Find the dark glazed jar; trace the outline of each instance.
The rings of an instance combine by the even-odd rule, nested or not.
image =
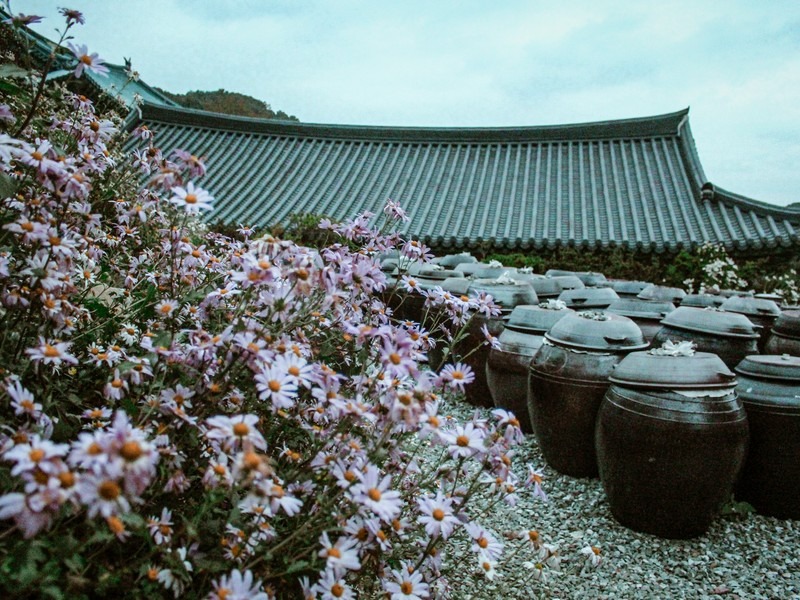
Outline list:
[[[745,315],[727,312],[710,307],[705,309],[686,307],[679,307],[661,320],[662,327],[653,339],[652,344],[657,347],[667,341],[677,342],[690,341],[695,343],[698,351],[709,352],[718,355],[729,368],[733,369],[745,356],[757,353],[757,341],[759,336],[755,327]]]
[[[769,336],[769,333],[781,311],[778,305],[774,301],[752,297],[738,296],[731,296],[724,301],[720,306],[721,309],[727,311],[745,315],[753,324],[759,327],[759,338],[757,342],[758,351],[763,353]]]
[[[595,440],[600,474],[613,516],[626,527],[666,538],[690,538],[703,534],[708,528],[722,504],[730,498],[735,481],[746,456],[748,436],[747,415],[735,392],[735,376],[718,357],[710,353],[682,354],[654,354],[664,349],[633,353],[620,362],[610,378],[611,385],[603,400],[598,414]]]
[[[614,367],[627,353],[644,348],[648,345],[637,325],[627,317],[596,311],[583,311],[562,317],[545,335],[545,341],[531,360],[528,387],[528,404],[532,426],[546,461],[559,472],[576,477],[594,477],[598,474],[594,443],[595,420],[600,403],[609,385],[608,378]]]
[[[747,356],[736,368],[738,379],[737,392],[747,413],[750,426],[750,448],[741,477],[736,487],[736,498],[748,502],[761,514],[784,519],[800,519],[800,358],[787,355]]]
[[[515,307],[498,339],[501,348],[490,350],[486,366],[486,379],[495,406],[514,413],[525,433],[532,433],[527,401],[528,373],[531,360],[542,344],[546,332],[559,320],[573,311],[560,302],[554,301],[542,303],[537,306],[522,305]]]
[[[607,311],[631,318],[641,329],[646,341],[651,342],[661,328],[661,321],[666,315],[675,310],[675,306],[670,302],[647,301],[634,297],[627,297],[616,300],[608,307]]]
[[[775,322],[764,350],[766,354],[787,354],[795,356],[800,356],[800,310],[787,310],[782,312]]]
[[[464,362],[472,368],[476,379],[465,388],[466,401],[474,406],[493,407],[493,402],[486,378],[486,363],[488,359],[490,348],[486,343],[486,339],[483,330],[484,325],[492,337],[499,337],[504,327],[503,316],[508,317],[515,306],[527,304],[537,304],[538,298],[530,283],[514,281],[509,278],[500,279],[477,279],[472,282],[468,290],[468,295],[474,296],[481,292],[491,295],[496,303],[500,305],[503,315],[496,317],[489,317],[479,314],[474,315],[470,321],[465,338],[454,348],[459,356],[466,356]]]

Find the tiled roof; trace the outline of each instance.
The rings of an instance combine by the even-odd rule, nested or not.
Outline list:
[[[439,248],[472,248],[487,242],[497,249],[523,249],[571,245],[591,247],[623,246],[661,252],[716,241],[731,249],[789,246],[800,244],[800,211],[765,204],[715,188],[706,181],[689,128],[688,110],[652,117],[558,126],[495,128],[411,128],[322,125],[233,117],[200,111],[144,105],[141,120],[157,133],[157,144],[166,153],[178,147],[207,158],[208,172],[202,183],[216,198],[216,210],[207,218],[262,227],[286,222],[292,213],[309,212],[343,220],[368,209],[379,214],[387,198],[400,202],[411,217],[401,230]]]

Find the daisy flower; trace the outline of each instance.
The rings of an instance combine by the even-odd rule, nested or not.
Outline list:
[[[390,489],[391,478],[388,474],[381,478],[380,472],[377,467],[369,464],[359,483],[347,491],[352,494],[353,500],[374,513],[385,522],[390,522],[400,514],[403,502],[399,492]]]
[[[453,499],[445,497],[440,490],[435,498],[427,497],[417,499],[418,507],[422,514],[417,520],[424,525],[426,533],[431,537],[440,536],[444,539],[448,538],[452,533],[460,522],[458,518],[454,515],[452,509]]]
[[[402,570],[391,570],[392,579],[383,581],[384,589],[391,595],[389,600],[420,600],[430,597],[430,592],[428,584],[424,581],[422,576],[419,571],[414,571],[413,566],[406,564]]]
[[[532,465],[528,465],[528,472],[529,470],[528,478],[526,482],[526,486],[533,486],[533,496],[541,498],[544,502],[548,501],[548,498],[541,485],[543,478],[542,474],[538,471],[534,469]]]
[[[602,560],[601,551],[599,547],[588,545],[581,549],[579,553],[585,557],[585,567],[596,568],[601,564]]]
[[[487,530],[477,523],[472,522],[466,524],[465,527],[473,542],[471,549],[478,554],[483,554],[492,560],[498,560],[502,554],[503,550],[503,544],[499,541]]]
[[[193,182],[189,182],[185,188],[181,186],[176,186],[171,189],[173,196],[168,200],[173,204],[180,208],[184,208],[188,214],[197,214],[203,210],[211,210],[214,199],[207,191],[199,187],[195,187]]]
[[[269,596],[263,591],[260,580],[255,579],[251,571],[247,570],[243,573],[237,569],[233,569],[229,575],[224,575],[217,581],[213,582],[213,586],[214,590],[209,594],[209,600],[268,600]]]
[[[361,565],[358,554],[358,540],[349,537],[341,536],[337,539],[336,543],[332,544],[326,531],[319,537],[322,548],[317,554],[326,560],[326,567],[332,570],[336,573],[340,574],[347,570],[351,570],[355,571],[360,569]]]
[[[63,363],[78,364],[77,358],[67,352],[71,343],[65,342],[47,342],[40,336],[39,346],[26,349],[25,352],[34,362],[59,366]]]
[[[347,584],[342,577],[330,570],[326,570],[318,582],[313,586],[312,591],[320,595],[320,600],[354,600],[356,597],[353,591]]]
[[[448,363],[441,371],[439,378],[440,383],[446,384],[450,387],[459,391],[464,391],[464,386],[475,381],[475,376],[471,367],[464,363],[460,362],[454,365]]]
[[[485,449],[484,445],[485,433],[482,429],[478,428],[472,423],[468,423],[464,426],[457,424],[452,430],[444,431],[440,431],[439,435],[441,440],[448,445],[448,451],[453,458],[467,458],[476,454],[483,453]]]
[[[77,60],[78,63],[74,71],[74,76],[79,79],[85,70],[87,70],[104,76],[108,75],[109,70],[105,65],[105,61],[99,57],[97,53],[89,54],[87,46],[83,45],[76,46],[69,42],[68,43],[69,48]]]
[[[206,422],[209,428],[206,432],[206,438],[217,444],[224,451],[241,448],[248,444],[265,452],[267,446],[266,441],[256,427],[259,421],[258,416],[251,414],[230,416],[220,415],[209,418]]]
[[[295,377],[286,372],[287,371],[276,364],[255,376],[256,386],[259,393],[259,398],[263,400],[267,400],[271,402],[273,411],[281,409],[287,409],[293,407],[298,391]]]
[[[157,545],[166,545],[170,543],[173,532],[172,524],[173,526],[171,511],[164,506],[160,518],[152,517],[148,517],[148,528],[154,540]]]

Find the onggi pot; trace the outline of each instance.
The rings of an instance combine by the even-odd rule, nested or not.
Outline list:
[[[679,307],[664,317],[661,322],[662,326],[651,342],[657,347],[669,340],[674,342],[691,341],[695,343],[698,351],[709,352],[718,355],[729,368],[733,369],[745,356],[758,353],[757,342],[759,335],[756,328],[750,320],[742,314],[726,312],[712,307],[705,308]]]
[[[670,352],[659,349],[631,354],[619,363],[609,379],[612,384],[605,395],[598,414],[595,439],[600,475],[614,518],[629,528],[667,538],[689,538],[704,534],[723,503],[729,499],[747,451],[748,429],[746,413],[735,392],[736,377],[715,354],[700,352]],[[685,342],[675,346],[692,348]]]
[[[775,322],[764,350],[765,354],[789,354],[795,356],[800,356],[800,310],[787,310],[782,312]]]
[[[722,303],[720,308],[725,311],[737,313],[745,315],[753,324],[759,327],[759,338],[757,342],[758,351],[763,353],[769,336],[769,333],[781,311],[778,305],[771,300],[752,297],[740,296],[731,296]]]
[[[750,449],[736,491],[737,498],[751,504],[759,513],[783,519],[800,519],[800,358],[787,355],[747,356],[735,369],[738,376],[737,392],[747,413],[750,426]]]
[[[573,311],[560,302],[553,301],[542,303],[536,306],[528,305],[520,305],[514,308],[498,340],[501,347],[491,349],[486,364],[486,379],[495,406],[508,410],[517,417],[523,432],[528,433],[533,432],[527,405],[528,371],[531,360],[544,341],[544,334],[559,320]]]
[[[460,356],[465,356],[464,362],[472,368],[476,379],[465,387],[466,402],[477,406],[492,407],[493,403],[490,391],[486,379],[486,363],[488,359],[490,348],[486,343],[486,338],[483,332],[484,325],[492,337],[498,337],[504,329],[503,316],[508,316],[516,305],[527,304],[537,304],[538,298],[530,283],[514,281],[508,278],[502,279],[475,279],[468,289],[468,295],[473,296],[481,292],[485,292],[491,295],[496,303],[500,305],[503,315],[495,317],[487,317],[481,314],[475,314],[471,319],[464,339],[456,345],[455,351]]]
[[[545,335],[545,340],[530,363],[528,394],[528,404],[532,425],[546,461],[559,472],[576,477],[594,477],[598,474],[594,443],[594,428],[598,408],[609,385],[608,378],[614,367],[627,353],[648,347],[639,327],[627,317],[598,311],[583,311],[567,315],[558,321]]]

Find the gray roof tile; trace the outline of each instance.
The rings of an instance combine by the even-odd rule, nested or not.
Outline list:
[[[705,180],[689,127],[687,110],[660,116],[560,126],[499,128],[400,128],[310,124],[231,117],[212,113],[145,104],[140,120],[157,132],[157,143],[166,153],[180,147],[207,158],[208,172],[202,184],[217,197],[216,209],[208,218],[260,227],[287,222],[292,213],[309,212],[344,220],[366,210],[379,213],[387,197],[403,204],[410,217],[402,231],[436,245],[470,248],[487,241],[498,249],[526,249],[567,245],[604,247],[620,245],[661,252],[716,241],[730,248],[787,246],[799,244],[800,211],[768,205],[715,187]]]

